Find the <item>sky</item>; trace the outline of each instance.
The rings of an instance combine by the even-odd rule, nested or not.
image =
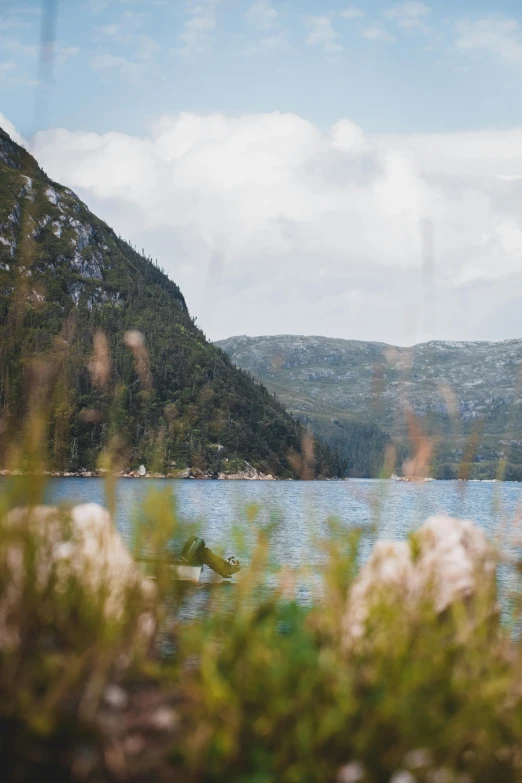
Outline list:
[[[522,4],[517,0],[405,0],[364,0],[352,3],[324,0],[49,0],[0,0],[0,124],[28,147],[51,177],[73,189],[94,212],[158,262],[182,289],[191,312],[211,340],[238,334],[310,334],[408,344],[429,339],[471,340],[522,337]]]

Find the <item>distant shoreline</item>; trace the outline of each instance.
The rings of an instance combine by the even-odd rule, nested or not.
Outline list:
[[[58,478],[82,478],[86,479],[93,478],[107,478],[110,474],[113,478],[132,479],[155,479],[212,481],[234,480],[255,481],[298,481],[299,479],[289,478],[285,479],[268,475],[260,474],[250,477],[245,475],[229,474],[209,475],[205,474],[201,475],[178,475],[170,473],[165,474],[153,472],[144,474],[139,474],[135,472],[123,473],[123,472],[111,474],[107,472],[86,471],[82,472],[70,472],[48,471],[33,473],[28,473],[21,471],[0,470],[0,477],[23,477]],[[344,480],[342,479],[323,479],[326,480]]]
[[[153,472],[142,475],[134,471],[127,473],[123,472],[112,474],[112,478],[133,479],[160,479],[185,481],[189,480],[206,481],[302,481],[317,481],[342,482],[356,480],[383,480],[410,483],[429,483],[435,481],[441,481],[449,483],[496,483],[500,484],[509,483],[522,483],[513,480],[489,479],[435,479],[430,477],[423,479],[417,479],[406,477],[392,477],[381,479],[369,477],[321,478],[306,479],[292,478],[281,478],[270,475],[259,474],[255,476],[250,476],[236,474],[200,475],[178,475],[170,473],[165,474]],[[108,472],[98,472],[94,471],[74,472],[47,471],[40,473],[25,473],[21,471],[0,470],[0,477],[80,478],[87,479],[92,478],[103,479],[108,477]]]

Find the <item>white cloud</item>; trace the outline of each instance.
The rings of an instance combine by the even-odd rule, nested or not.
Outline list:
[[[393,42],[397,39],[381,26],[377,25],[373,25],[364,28],[361,32],[362,37],[368,40],[391,42]]]
[[[3,7],[2,10],[2,16],[0,19],[0,30],[7,32],[14,30],[29,29],[37,22],[36,17],[40,15],[41,9],[37,8],[29,9],[11,9]]]
[[[475,52],[492,55],[508,63],[518,65],[522,63],[522,28],[517,20],[497,15],[491,17],[475,20],[460,20],[456,25],[457,38],[456,45],[457,49],[467,52]]]
[[[90,60],[91,67],[95,70],[116,69],[129,78],[134,79],[155,65],[156,54],[161,50],[161,46],[156,40],[141,31],[148,17],[147,13],[130,10],[125,10],[116,21],[106,25],[98,26],[94,31],[94,40],[100,43],[100,50]],[[125,52],[129,52],[132,56],[116,55],[113,49],[115,44],[121,44],[125,46]],[[111,52],[103,51],[104,45],[111,45]]]
[[[19,55],[23,56],[36,57],[40,51],[40,46],[35,44],[31,45],[23,44],[18,38],[0,35],[0,47],[5,52],[9,52],[14,55]]]
[[[295,54],[297,50],[289,42],[282,24],[283,14],[275,8],[271,0],[255,0],[248,8],[245,15],[247,23],[259,32],[260,37],[247,40],[243,46],[235,46],[234,55],[241,57],[276,54]]]
[[[98,13],[106,9],[109,5],[110,0],[86,0],[86,7],[93,13]]]
[[[12,60],[8,60],[6,61],[0,62],[0,86],[5,89],[17,89],[23,87],[35,88],[41,85],[39,81],[30,77],[20,68],[19,64]]]
[[[241,57],[245,57],[272,54],[278,53],[283,54],[296,54],[297,50],[289,42],[283,34],[277,33],[276,34],[263,36],[256,40],[250,41],[241,47],[235,46],[232,53],[236,56]]]
[[[384,11],[384,16],[393,21],[403,30],[408,31],[420,30],[425,31],[429,29],[425,24],[426,17],[430,14],[431,10],[426,4],[417,0],[408,0],[410,1],[400,3]]]
[[[297,115],[276,113],[236,116],[183,114],[162,119],[145,138],[118,133],[97,134],[56,130],[41,132],[34,138],[34,153],[50,176],[72,187],[108,224],[159,259],[186,295],[191,310],[214,339],[236,333],[303,333],[402,342],[433,336],[452,339],[499,338],[520,334],[519,306],[511,303],[522,296],[522,181],[513,178],[522,175],[522,129],[477,133],[408,135],[371,138],[347,118],[325,132]],[[405,319],[422,319],[421,226],[426,217],[434,223],[437,315],[434,334],[405,332]],[[206,279],[212,279],[212,313],[205,298]]]
[[[86,6],[92,13],[100,13],[118,2],[123,5],[142,2],[142,0],[86,0]],[[147,0],[147,6],[168,7],[172,5],[172,0]]]
[[[279,14],[270,0],[256,0],[248,9],[246,15],[247,21],[259,30],[269,30],[276,24],[279,18]]]
[[[116,55],[105,53],[101,53],[91,57],[89,61],[90,68],[95,71],[100,72],[102,76],[106,76],[114,72],[116,72],[131,80],[140,79],[149,68],[148,63],[144,62],[131,60],[123,56]]]
[[[54,59],[57,67],[62,67],[70,58],[75,57],[81,52],[81,47],[74,45],[64,46],[60,45],[56,45],[54,49]]]
[[[17,69],[16,63],[12,60],[7,60],[0,63],[0,84],[6,86],[4,85],[9,85],[12,81],[11,77]],[[2,117],[4,115],[0,115]]]
[[[0,112],[0,126],[15,142],[24,147],[27,147],[27,143],[24,138],[20,135],[13,124]],[[2,69],[2,65],[0,65],[0,70]]]
[[[186,4],[186,19],[183,30],[179,36],[180,46],[172,50],[173,53],[189,60],[209,54],[212,50],[213,35],[216,24],[216,10],[219,0],[189,0]]]
[[[8,52],[14,57],[18,58],[15,68],[17,68],[21,65],[27,65],[29,59],[36,60],[40,54],[40,45],[34,44],[24,44],[17,38],[0,35],[0,47],[4,52]],[[80,51],[80,47],[73,45],[69,45],[65,46],[59,43],[55,43],[52,49],[52,53],[55,64],[59,67],[63,65],[70,58],[77,55]]]
[[[345,19],[349,20],[360,19],[364,17],[365,13],[360,8],[354,7],[349,7],[339,12],[339,16]]]
[[[312,46],[318,46],[326,53],[333,54],[341,52],[343,49],[342,45],[337,42],[341,35],[333,29],[332,23],[330,18],[326,16],[308,16],[305,20],[305,26],[309,29],[309,33],[306,39],[306,43]]]
[[[423,170],[430,176],[443,172],[458,179],[466,179],[472,184],[474,180],[489,179],[522,174],[522,145],[522,129],[516,128],[510,130],[466,132],[447,134],[415,134],[380,136],[377,144],[380,150],[391,147],[405,153],[409,151],[423,162]]]
[[[107,39],[125,43],[131,42],[134,38],[137,32],[143,27],[146,17],[145,12],[137,12],[130,10],[125,10],[117,21],[97,27],[94,32],[95,40],[100,40]]]
[[[36,60],[40,50],[38,46],[26,45],[21,43],[18,39],[0,35],[0,51],[8,57],[0,62],[0,85],[5,89],[14,89],[22,87],[33,87],[38,86],[38,82],[31,76],[36,64]],[[62,65],[72,54],[76,53],[76,47],[62,47],[58,45],[54,50],[55,61],[58,66]]]

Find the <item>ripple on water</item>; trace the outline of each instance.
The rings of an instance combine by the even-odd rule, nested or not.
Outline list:
[[[328,533],[328,518],[336,517],[341,529],[360,527],[363,531],[361,555],[365,560],[375,538],[403,539],[431,514],[442,513],[472,520],[485,530],[491,539],[500,538],[505,548],[512,550],[512,536],[522,517],[522,483],[447,482],[435,481],[420,483],[357,479],[340,482],[187,481],[149,480],[120,480],[117,486],[116,525],[127,542],[131,543],[134,524],[139,523],[139,508],[149,491],[170,488],[174,491],[182,525],[180,538],[196,524],[210,547],[223,547],[230,553],[236,541],[233,531],[240,531],[245,541],[243,559],[254,542],[256,526],[275,522],[270,552],[275,563],[295,567],[317,563],[321,557],[317,545]],[[104,482],[100,479],[55,478],[48,481],[47,502],[92,502],[106,504]],[[257,521],[250,521],[245,509],[253,504],[258,507]]]

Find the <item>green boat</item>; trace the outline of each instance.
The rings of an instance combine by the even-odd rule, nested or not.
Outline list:
[[[199,582],[202,570],[206,566],[223,578],[229,579],[240,570],[240,562],[234,557],[230,557],[226,560],[217,555],[210,550],[203,539],[193,535],[185,543],[180,555],[167,555],[164,559],[139,557],[138,561],[144,565],[146,571],[151,571],[150,567],[161,562],[168,566],[171,571],[173,580],[180,581]]]

